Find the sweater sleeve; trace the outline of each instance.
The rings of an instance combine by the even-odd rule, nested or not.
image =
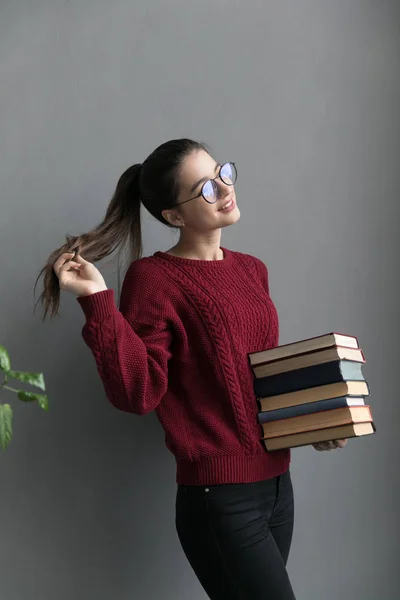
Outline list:
[[[140,415],[144,415],[155,409],[167,391],[168,381],[168,362],[171,356],[170,348],[172,340],[171,322],[167,317],[166,295],[160,294],[159,273],[154,274],[141,259],[131,264],[123,282],[119,310],[116,305],[113,290],[107,290],[77,299],[83,310],[86,317],[86,322],[82,330],[82,335],[86,343],[91,350],[108,399],[118,409]]]

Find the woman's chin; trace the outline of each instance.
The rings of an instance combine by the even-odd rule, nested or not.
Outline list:
[[[234,210],[226,215],[225,214],[224,222],[219,226],[222,228],[232,225],[239,221],[241,216],[239,208],[236,206]]]

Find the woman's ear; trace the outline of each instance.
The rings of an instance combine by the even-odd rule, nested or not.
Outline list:
[[[171,225],[175,227],[183,227],[184,225],[183,217],[175,210],[171,209],[167,209],[162,211],[162,215],[165,220]]]

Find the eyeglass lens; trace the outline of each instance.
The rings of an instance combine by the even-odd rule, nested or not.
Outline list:
[[[227,185],[232,185],[235,183],[237,176],[237,172],[236,168],[234,164],[229,162],[222,165],[219,175],[220,179]],[[218,187],[215,180],[208,180],[203,186],[202,190],[202,194],[204,198],[207,202],[212,203],[216,202],[218,195]]]

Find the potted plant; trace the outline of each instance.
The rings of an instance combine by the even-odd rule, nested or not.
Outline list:
[[[35,373],[18,371],[12,370],[9,355],[6,349],[0,345],[0,380],[2,375],[4,380],[0,382],[0,398],[5,391],[16,393],[20,401],[27,402],[37,402],[42,409],[48,411],[48,399],[47,395],[41,393],[19,390],[9,385],[9,380],[13,380],[29,384],[46,392],[44,377],[42,373]],[[0,403],[0,449],[5,450],[10,442],[12,437],[12,422],[13,414],[11,405],[7,403]]]

